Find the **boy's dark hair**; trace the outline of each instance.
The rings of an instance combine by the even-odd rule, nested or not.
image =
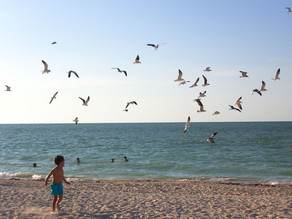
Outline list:
[[[64,157],[60,155],[57,155],[54,159],[55,164],[57,165],[63,161],[64,161]]]

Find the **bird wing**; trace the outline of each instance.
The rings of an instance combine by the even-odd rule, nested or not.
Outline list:
[[[275,78],[279,78],[278,77],[280,73],[280,68],[279,68],[276,73]]]
[[[78,76],[77,72],[73,71],[71,72],[78,78],[79,78],[79,74]]]
[[[185,133],[190,126],[189,124],[190,122],[190,116],[188,116],[187,123],[186,121],[184,132]]]
[[[127,76],[127,72],[126,71],[122,71],[125,75],[126,76]]]
[[[139,59],[139,55],[137,55],[136,60],[137,61],[139,61],[140,57]]]
[[[202,75],[204,79],[204,84],[207,84],[207,80],[205,76],[203,75]]]
[[[147,44],[148,46],[155,47],[155,45],[153,44]]]
[[[58,93],[57,91],[53,96],[55,98]]]
[[[177,80],[182,80],[182,76],[183,74],[181,70],[179,68],[178,72],[179,71]]]
[[[261,89],[259,90],[264,90],[266,85],[264,81],[262,81]]]
[[[198,104],[199,106],[203,107],[203,105],[201,101],[199,100],[201,99],[195,99],[195,100]]]
[[[132,101],[131,103],[135,104],[136,105],[137,105],[136,101]]]
[[[238,99],[235,104],[236,105],[242,110],[241,99],[243,98],[241,97],[239,98]]]
[[[218,132],[214,132],[209,138],[213,138],[217,133]]]
[[[48,70],[48,65],[43,59],[42,62],[44,65],[44,69],[45,71]]]
[[[83,98],[79,97],[83,102],[84,104],[85,102],[85,100]]]
[[[128,102],[125,108],[127,109],[128,105],[129,107],[130,102]]]
[[[89,95],[86,101],[86,104],[89,102],[90,98]]]

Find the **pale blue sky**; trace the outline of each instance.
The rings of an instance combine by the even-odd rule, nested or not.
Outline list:
[[[161,0],[151,1],[87,1],[52,1],[22,0],[10,1],[0,1],[0,76],[0,123],[70,123],[77,115],[81,122],[183,122],[190,116],[192,122],[233,121],[292,121],[291,113],[292,108],[291,93],[292,72],[291,68],[292,58],[292,13],[288,14],[285,7],[292,7],[292,0],[270,0],[219,0],[165,1]],[[193,100],[206,89],[207,95],[202,101],[207,112],[197,113],[198,106]],[[250,94],[251,90],[260,87],[262,79],[266,82],[268,91],[263,93],[262,97]],[[233,104],[242,95],[243,109],[242,113],[230,111],[228,105]],[[178,74],[178,69],[182,70],[184,79],[192,82],[181,87],[174,81]],[[52,73],[41,75],[43,67],[41,60],[46,60]],[[80,75],[80,79],[67,77],[68,70],[75,70]],[[148,43],[165,43],[156,51],[146,45]],[[202,73],[208,78],[210,86],[202,88]],[[83,106],[79,96],[84,98],[91,97],[88,108]],[[139,104],[129,106],[129,112],[123,112],[127,102],[134,100]],[[281,68],[280,81],[271,81],[279,67]],[[128,71],[127,77],[110,68],[117,67]],[[240,78],[239,70],[248,71],[249,78]],[[50,97],[59,90],[56,101],[49,105]],[[134,66],[133,61],[139,53],[142,63]],[[188,87],[200,76],[199,86],[195,88]],[[4,92],[6,84],[12,87],[12,92]],[[213,71],[207,73],[202,70],[209,65]],[[216,109],[222,113],[217,116],[211,116]],[[51,45],[54,40],[57,44]]]

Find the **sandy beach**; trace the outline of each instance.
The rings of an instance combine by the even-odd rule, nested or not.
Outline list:
[[[292,185],[277,185],[273,186],[265,185],[227,184],[203,182],[183,181],[101,181],[93,180],[74,182],[69,186],[64,184],[64,198],[61,204],[62,210],[55,212],[51,212],[51,203],[52,199],[49,187],[44,187],[44,181],[20,180],[16,180],[0,179],[0,191],[1,204],[0,217],[3,218],[256,218],[292,218]]]

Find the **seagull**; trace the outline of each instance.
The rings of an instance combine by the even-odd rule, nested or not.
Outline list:
[[[190,124],[190,117],[189,115],[187,121],[185,125],[184,133],[187,131],[190,126],[189,122]]]
[[[48,69],[48,65],[43,59],[42,62],[44,65],[44,70],[42,70],[42,74],[52,72]]]
[[[180,85],[178,86],[183,85],[187,83],[191,81],[186,81],[184,80],[178,84]]]
[[[260,91],[264,92],[262,91],[267,91],[267,89],[265,89],[265,87],[266,85],[264,81],[262,81],[262,83]]]
[[[164,43],[160,43],[162,44],[156,44],[158,45],[152,44],[147,44],[147,46],[151,46],[153,49],[157,50],[159,46],[159,45],[166,44]]]
[[[190,88],[198,86],[197,84],[199,80],[199,77],[198,77],[194,84],[190,86]]]
[[[286,7],[288,13],[291,13],[292,11],[290,7]]]
[[[175,82],[180,81],[184,81],[184,79],[182,79],[182,75],[183,75],[182,71],[179,69],[178,68],[179,74],[178,72],[178,77],[175,81],[174,79]]]
[[[248,77],[247,74],[247,72],[241,71],[240,72],[242,75],[239,77],[242,78]]]
[[[11,87],[7,85],[4,86],[6,86],[6,90],[4,91],[11,91]]]
[[[215,111],[212,115],[219,115],[221,113],[219,111]]]
[[[232,110],[236,110],[240,112],[241,112],[241,110],[237,108],[232,106],[233,105],[229,105],[231,111]]]
[[[208,72],[212,71],[211,68],[212,67],[207,67],[203,70],[206,72]]]
[[[241,101],[242,97],[240,97],[240,99],[239,97],[235,103],[235,105],[237,105],[241,111],[242,109],[242,105],[241,104],[242,102]]]
[[[77,74],[78,73],[72,70],[71,69],[68,73],[68,76],[70,79],[71,75],[72,74],[74,74],[78,79],[79,77],[79,75]]]
[[[130,104],[134,104],[137,105],[136,101],[129,101],[131,102],[127,102],[127,104],[125,108],[126,110]]]
[[[274,80],[275,83],[276,80],[280,80],[279,76],[280,72],[280,67],[277,71],[275,77],[271,80]]]
[[[196,99],[193,101],[197,102],[200,107],[200,110],[197,110],[197,112],[206,112],[204,109],[202,102],[201,103],[200,99]]]
[[[83,98],[79,97],[83,102],[82,106],[83,105],[84,106],[88,106],[88,103],[90,99],[89,95],[87,99],[86,102]]]
[[[206,142],[211,143],[216,143],[214,141],[214,137],[217,133],[218,132],[214,132],[207,140],[206,138]]]
[[[125,70],[121,70],[118,68],[111,68],[113,69],[117,69],[118,72],[126,74],[124,75],[127,76],[127,72]]]
[[[206,95],[206,91],[202,92],[204,93],[200,92],[198,97],[206,97],[205,93]]]
[[[204,87],[209,85],[209,83],[208,85],[207,80],[205,76],[203,75],[202,75],[204,79],[204,84],[201,85]]]
[[[57,42],[53,41],[55,42],[50,43],[53,44],[57,44]]]
[[[255,93],[255,92],[259,94],[261,96],[262,96],[261,92],[257,89],[253,89],[251,92],[251,94]]]
[[[134,64],[138,64],[142,62],[138,61],[140,60],[140,58],[138,54],[134,62]]]
[[[76,125],[77,125],[79,121],[77,116],[73,121],[74,121]]]
[[[51,101],[49,103],[50,105],[55,98],[56,100],[56,96],[58,93],[57,91],[53,96],[52,98],[51,96]]]

